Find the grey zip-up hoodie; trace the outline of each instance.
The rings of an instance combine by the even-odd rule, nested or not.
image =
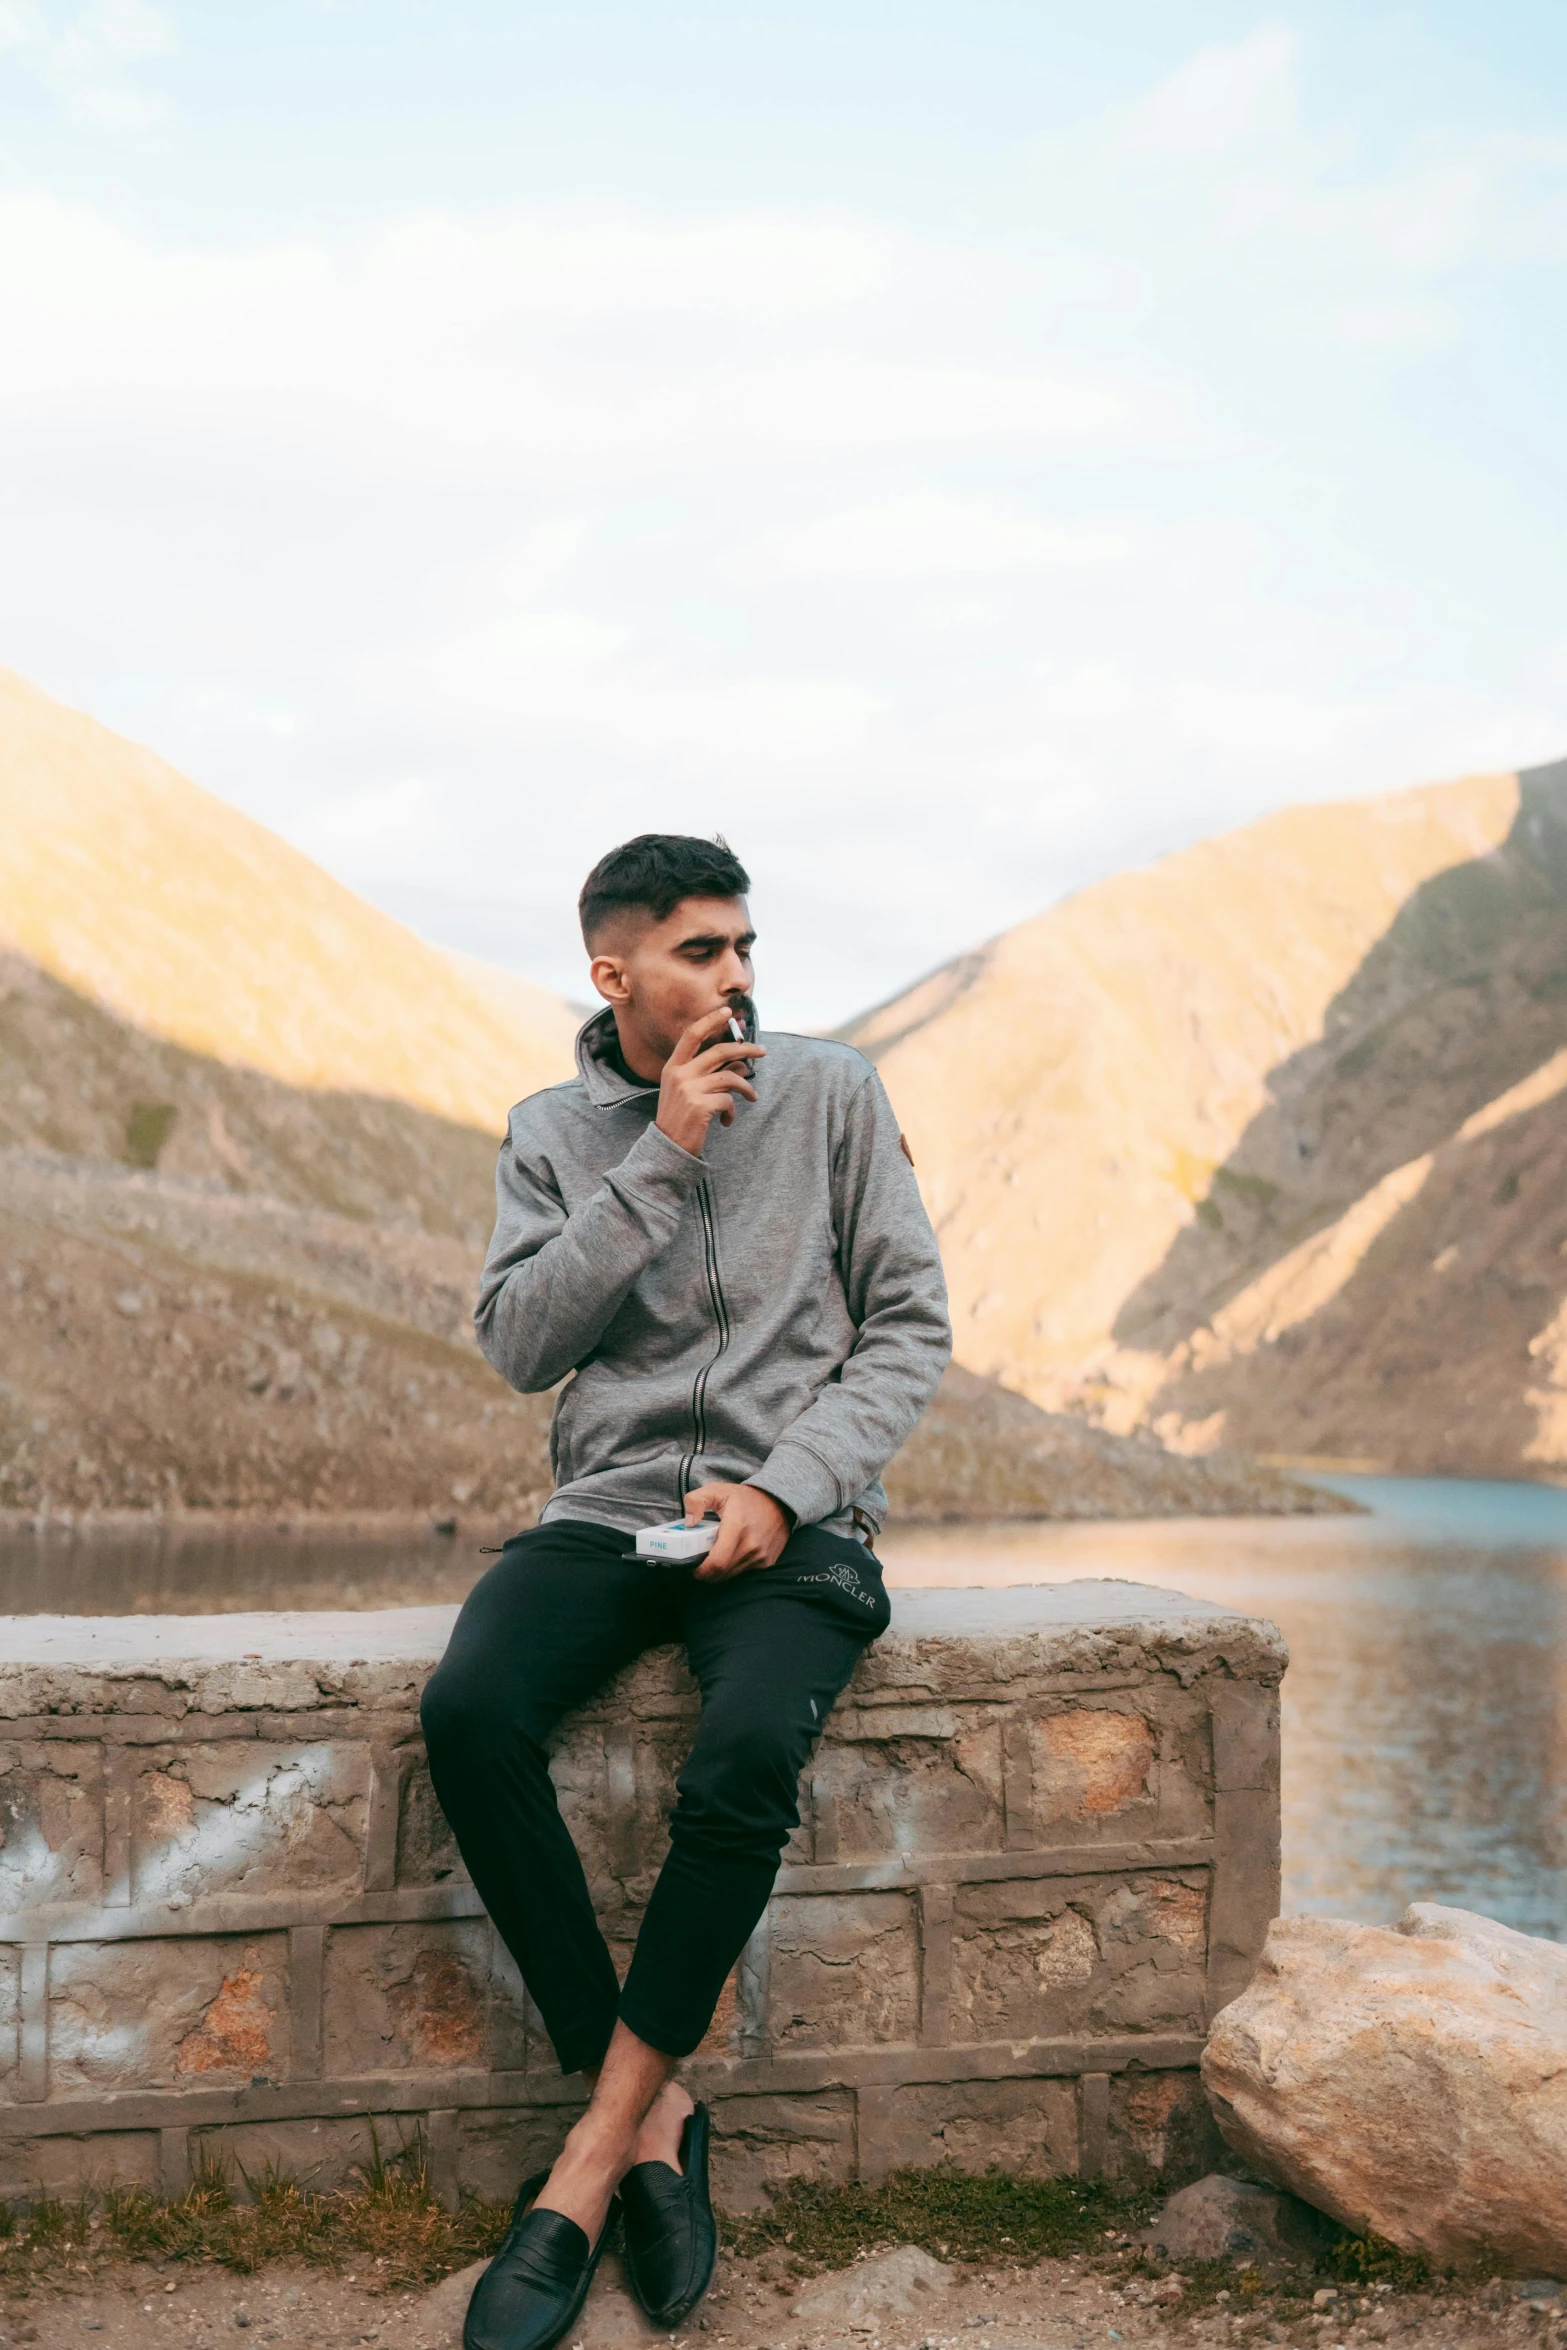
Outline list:
[[[850,1533],[857,1509],[879,1526],[887,1506],[879,1475],[936,1389],[951,1348],[940,1256],[889,1101],[873,1067],[851,1046],[785,1033],[764,1033],[754,1103],[740,1102],[730,1128],[713,1121],[701,1157],[690,1155],[654,1125],[659,1088],[627,1078],[605,1055],[616,1046],[612,1011],[587,1021],[577,1040],[578,1078],[527,1098],[512,1111],[497,1170],[498,1215],[474,1316],[483,1353],[517,1390],[539,1392],[570,1376],[556,1404],[550,1444],[556,1487],[542,1517],[583,1519],[628,1531],[680,1515],[687,1491],[710,1479],[757,1483],[806,1523]]]

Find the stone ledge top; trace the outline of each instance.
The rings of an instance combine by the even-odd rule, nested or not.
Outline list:
[[[67,1714],[313,1710],[325,1706],[411,1706],[445,1646],[457,1609],[433,1606],[382,1610],[257,1612],[202,1616],[0,1617],[0,1720]],[[895,1590],[891,1630],[864,1658],[852,1686],[862,1698],[904,1689],[1007,1683],[1060,1674],[1175,1670],[1185,1679],[1218,1666],[1237,1679],[1276,1682],[1288,1658],[1277,1627],[1166,1588],[1099,1579],[1001,1588]],[[644,1663],[666,1682],[673,1651]]]
[[[42,1666],[123,1675],[216,1664],[313,1662],[329,1665],[384,1663],[430,1666],[442,1652],[458,1611],[454,1605],[360,1611],[256,1611],[207,1615],[33,1616],[0,1618],[0,1675],[17,1667]]]

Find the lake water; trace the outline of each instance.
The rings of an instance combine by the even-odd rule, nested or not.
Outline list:
[[[1285,1908],[1388,1922],[1414,1898],[1470,1906],[1532,1933],[1567,1941],[1567,1491],[1476,1481],[1344,1478],[1330,1481],[1366,1507],[1365,1516],[1310,1519],[960,1526],[889,1533],[881,1550],[892,1585],[990,1586],[1108,1576],[1171,1586],[1280,1623],[1293,1651],[1285,1689]],[[459,1599],[488,1562],[460,1538],[352,1541],[277,1535],[238,1538],[55,1536],[0,1539],[0,1613],[206,1613],[258,1607],[380,1607]]]

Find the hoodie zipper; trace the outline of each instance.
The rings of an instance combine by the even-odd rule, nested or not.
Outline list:
[[[706,1395],[709,1376],[729,1344],[730,1328],[728,1309],[719,1274],[715,1222],[708,1180],[704,1175],[696,1189],[702,1225],[704,1260],[708,1290],[718,1332],[717,1344],[711,1357],[702,1367],[693,1382],[692,1399],[693,1445],[681,1461],[678,1480],[677,1504],[682,1510],[695,1460],[705,1451],[707,1438]]]

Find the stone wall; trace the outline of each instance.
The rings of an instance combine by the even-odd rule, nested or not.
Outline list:
[[[996,1591],[897,1593],[892,1631],[865,1657],[802,1780],[801,1817],[775,1894],[688,2076],[714,2107],[719,2190],[738,2205],[795,2176],[874,2179],[901,2162],[1183,2178],[1208,2164],[1207,2122],[1195,2071],[1208,2017],[1245,1985],[1278,1902],[1278,1633],[1168,1591],[1118,1582]],[[369,2115],[384,2151],[422,2130],[438,2189],[503,2195],[557,2144],[583,2086],[560,2076],[538,2018],[465,1877],[431,1793],[417,1722],[418,1691],[445,1643],[448,1609],[374,1613],[118,1619],[0,1618],[0,2194],[127,2180],[178,2191],[204,2152],[336,2183],[369,2152]],[[555,1773],[612,1944],[626,1953],[666,1842],[665,1816],[697,1701],[677,1651],[650,1654],[565,1727]]]

